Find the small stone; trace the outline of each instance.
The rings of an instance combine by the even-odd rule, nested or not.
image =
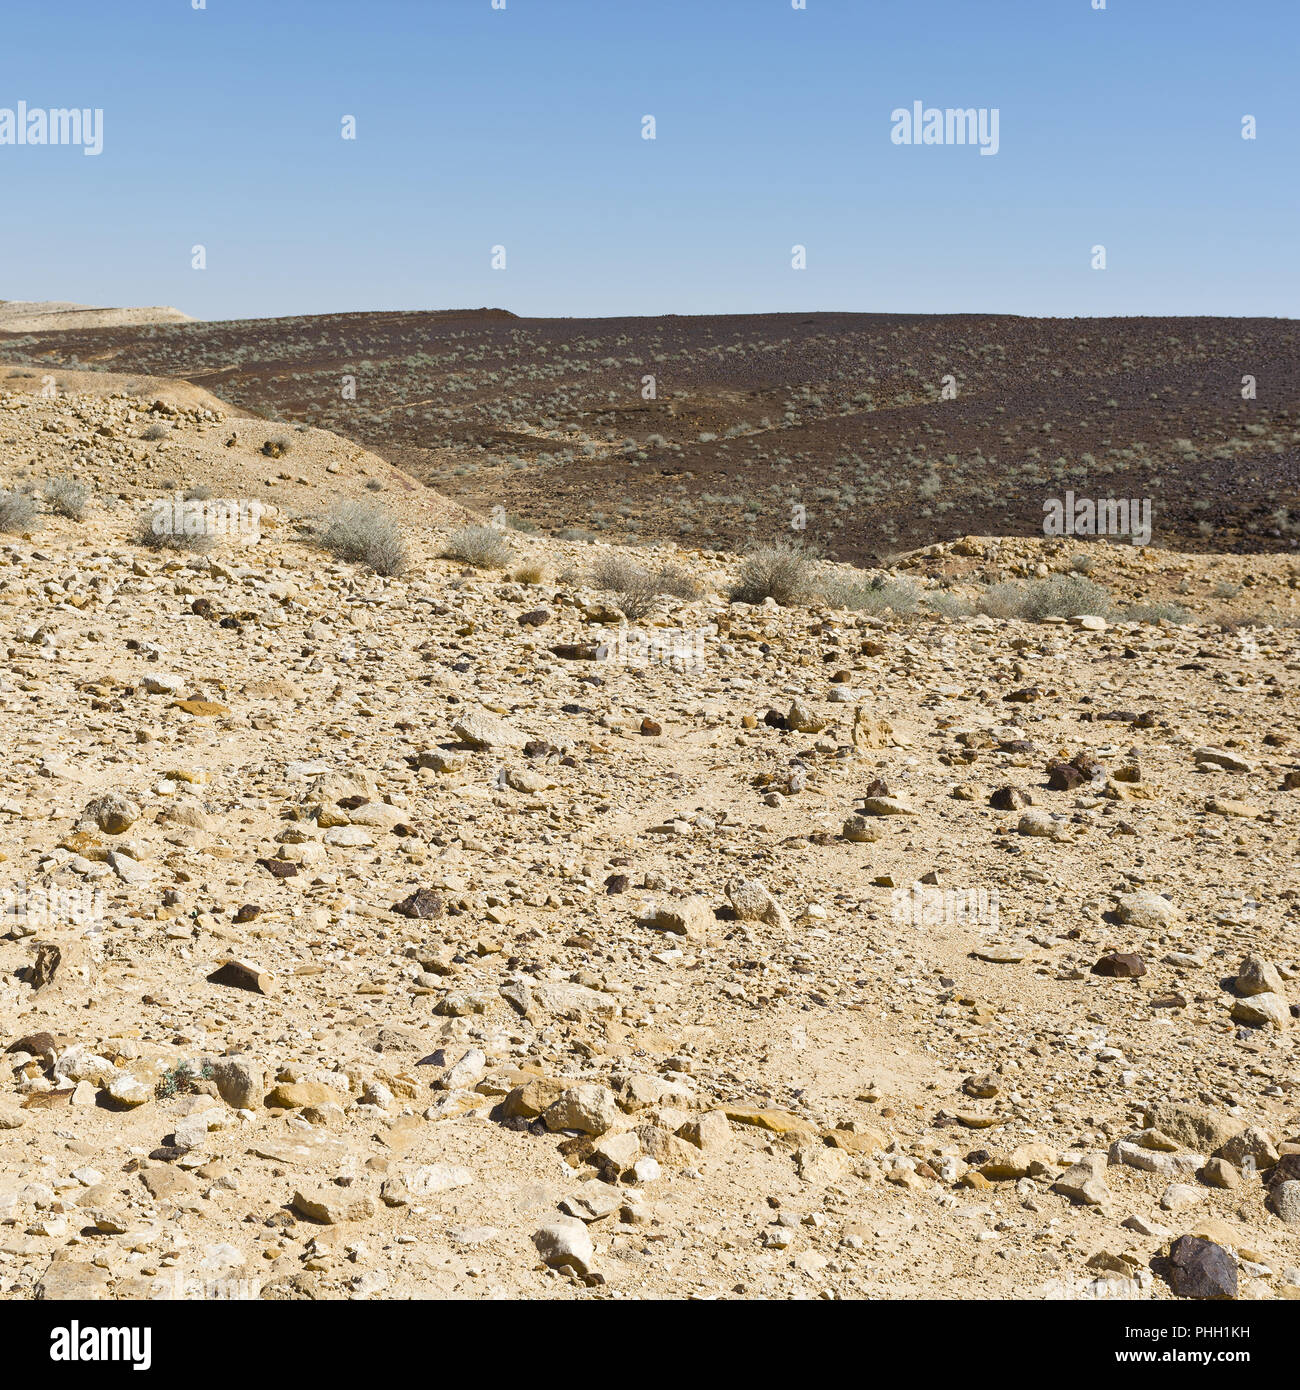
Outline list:
[[[606,1087],[588,1083],[567,1089],[542,1115],[543,1122],[550,1131],[572,1130],[591,1135],[602,1135],[618,1123],[621,1115],[614,1093]]]
[[[232,958],[227,960],[207,977],[209,983],[266,995],[274,993],[277,987],[276,976],[256,965]]]
[[[594,1261],[594,1247],[586,1226],[582,1221],[571,1218],[561,1218],[543,1227],[535,1233],[532,1239],[543,1262],[551,1268],[570,1268],[580,1275],[590,1274]]]
[[[128,1108],[134,1108],[147,1103],[153,1099],[153,1091],[138,1079],[128,1073],[123,1072],[112,1079],[106,1089],[107,1094],[116,1104]]]
[[[1193,759],[1199,765],[1205,765],[1239,773],[1248,773],[1253,771],[1253,766],[1249,761],[1234,753],[1225,750],[1209,747],[1203,747],[1193,750]]]
[[[730,1124],[725,1113],[719,1109],[706,1112],[682,1125],[677,1132],[680,1137],[706,1152],[724,1152],[732,1146],[733,1138]]]
[[[697,896],[680,899],[672,899],[653,904],[638,919],[639,924],[655,930],[683,936],[692,941],[704,941],[715,922],[714,914],[706,899]]]
[[[1113,952],[1101,957],[1092,967],[1092,974],[1111,978],[1128,979],[1138,978],[1146,974],[1146,967],[1140,955],[1133,953],[1123,953]]]
[[[788,917],[762,882],[756,879],[732,880],[726,886],[726,894],[737,919],[743,921],[760,921],[775,927],[789,927]]]
[[[1279,1029],[1288,1025],[1291,1017],[1289,1004],[1280,994],[1264,992],[1235,1001],[1231,1010],[1231,1016],[1239,1021],[1253,1025],[1272,1024]]]
[[[1250,1126],[1231,1138],[1219,1148],[1216,1155],[1241,1169],[1258,1171],[1274,1167],[1279,1162],[1279,1154],[1271,1136],[1259,1127]]]
[[[323,1083],[307,1081],[303,1082],[278,1083],[265,1098],[270,1108],[293,1109],[314,1105],[339,1104],[340,1092]]]
[[[1135,893],[1119,895],[1116,912],[1120,922],[1141,928],[1156,929],[1165,927],[1176,921],[1180,915],[1178,910],[1170,900],[1155,892],[1141,891]]]
[[[1059,820],[1046,810],[1033,809],[1022,813],[1016,829],[1020,835],[1058,840],[1063,840],[1069,837],[1067,822]]]
[[[1090,1155],[1084,1159],[1072,1165],[1053,1185],[1052,1190],[1080,1205],[1102,1205],[1111,1194],[1105,1180],[1106,1159],[1099,1155]]]
[[[915,808],[901,799],[889,796],[868,796],[863,799],[862,813],[867,816],[908,816],[919,814]]]
[[[332,1225],[364,1220],[374,1215],[376,1208],[374,1198],[366,1194],[353,1194],[342,1188],[307,1191],[297,1190],[292,1197],[292,1208],[307,1219],[324,1224]]]
[[[442,917],[444,909],[442,899],[430,888],[415,889],[408,897],[393,905],[394,912],[409,918],[426,920]]]
[[[1300,1181],[1288,1180],[1277,1184],[1269,1193],[1269,1205],[1274,1214],[1287,1225],[1300,1226]]]
[[[1240,995],[1249,997],[1267,993],[1280,995],[1284,994],[1284,984],[1276,966],[1256,955],[1248,955],[1242,961],[1235,983],[1236,990]]]
[[[845,840],[856,843],[873,843],[882,839],[886,833],[884,827],[870,817],[854,814],[843,823],[842,834]]]
[[[1190,1149],[1219,1153],[1232,1137],[1245,1129],[1244,1123],[1210,1108],[1177,1102],[1157,1102],[1147,1108],[1144,1119],[1147,1126],[1157,1130]]]
[[[98,967],[88,943],[82,939],[68,937],[55,940],[41,940],[34,942],[34,962],[30,971],[29,982],[35,991],[87,988],[93,985],[98,977]]]
[[[499,748],[522,749],[527,740],[525,736],[505,721],[481,709],[468,712],[452,723],[452,731],[461,742],[477,749],[495,749]]]
[[[1230,1190],[1240,1186],[1241,1176],[1235,1165],[1222,1158],[1213,1157],[1208,1160],[1198,1175],[1207,1186]]]
[[[1174,1212],[1180,1211],[1197,1204],[1203,1199],[1204,1194],[1197,1188],[1189,1184],[1179,1183],[1171,1183],[1162,1195],[1160,1205],[1163,1210]]]
[[[405,1180],[412,1193],[422,1196],[435,1195],[473,1184],[475,1180],[473,1172],[463,1166],[444,1163],[435,1163],[418,1167]]]
[[[101,831],[111,834],[124,834],[139,818],[141,813],[139,805],[126,796],[113,792],[109,792],[95,798],[87,805],[84,814],[86,818],[94,821]]]
[[[1024,789],[1010,785],[995,789],[988,798],[988,804],[991,808],[1005,811],[1020,810],[1033,804],[1032,795]]]
[[[595,1166],[606,1171],[616,1179],[629,1169],[641,1154],[641,1141],[634,1132],[625,1131],[617,1134],[608,1134],[593,1147],[590,1158]]]
[[[1237,1298],[1238,1280],[1236,1267],[1229,1252],[1214,1242],[1190,1235],[1183,1235],[1170,1246],[1168,1280],[1173,1291],[1181,1297],[1216,1300]]]
[[[249,1058],[240,1056],[222,1056],[212,1062],[213,1079],[223,1100],[234,1108],[251,1110],[259,1107],[267,1090],[266,1068]]]

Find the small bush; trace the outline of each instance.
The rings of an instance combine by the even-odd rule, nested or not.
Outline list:
[[[189,501],[201,501],[210,499],[213,496],[211,487],[204,485],[197,485],[186,490],[183,495],[184,500]]]
[[[78,521],[83,520],[90,494],[86,486],[76,479],[58,474],[47,479],[44,486],[44,497],[51,510],[56,514]]]
[[[1157,623],[1163,620],[1181,626],[1189,621],[1191,614],[1186,608],[1176,604],[1152,604],[1148,605],[1134,605],[1123,609],[1119,615],[1119,621]]]
[[[404,539],[399,525],[385,509],[359,501],[347,501],[339,504],[329,513],[319,537],[319,543],[323,548],[339,558],[356,563],[364,563],[378,574],[397,575],[405,570],[408,560]]]
[[[194,1091],[196,1082],[210,1080],[214,1074],[212,1066],[206,1063],[199,1069],[187,1061],[180,1061],[176,1066],[165,1071],[155,1086],[155,1096],[159,1099],[168,1099],[180,1094],[188,1094]]]
[[[172,433],[172,426],[162,422],[154,422],[147,426],[141,434],[141,439],[152,442],[164,439]]]
[[[477,524],[460,527],[451,533],[441,554],[443,558],[456,560],[476,568],[491,569],[503,569],[509,565],[514,555],[503,533],[493,526]]]
[[[544,563],[536,560],[526,560],[516,568],[511,577],[515,582],[531,585],[539,585],[544,583],[548,572]]]
[[[937,615],[950,618],[972,616],[976,610],[972,601],[953,594],[940,592],[925,595],[925,601],[929,608]]]
[[[0,491],[0,532],[12,534],[21,534],[38,526],[36,502],[31,493],[23,490]]]
[[[1078,574],[1067,574],[1029,581],[1005,581],[990,586],[980,598],[978,608],[981,613],[998,618],[1018,618],[1036,621],[1053,616],[1066,618],[1081,615],[1105,616],[1110,610],[1110,597],[1105,587]]]
[[[751,550],[742,563],[738,578],[730,593],[731,602],[758,604],[770,597],[783,607],[806,600],[812,593],[813,569],[812,558],[802,545],[784,540],[778,540]]]
[[[269,439],[264,442],[260,452],[268,458],[278,459],[288,454],[292,449],[293,443],[287,436],[281,435]]]
[[[379,491],[384,490],[384,484],[380,479],[374,478],[369,478],[365,484],[365,488],[370,491]]]
[[[873,614],[880,614],[888,611],[899,617],[911,616],[917,610],[920,594],[916,586],[909,581],[880,576],[869,580],[835,573],[825,576],[817,586],[818,594],[829,607],[845,609]]]
[[[667,561],[654,571],[648,570],[632,558],[612,553],[601,556],[594,565],[588,580],[592,587],[614,593],[619,598],[619,607],[630,621],[636,622],[648,615],[660,594],[682,598],[691,598],[698,595],[699,587],[684,570]]]
[[[134,534],[135,542],[150,549],[202,553],[212,548],[215,539],[205,527],[185,525],[188,517],[183,509],[179,516],[172,508],[152,506],[139,513]],[[202,514],[196,511],[193,515],[199,519]]]

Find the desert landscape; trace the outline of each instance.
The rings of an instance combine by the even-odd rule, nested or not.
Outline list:
[[[0,364],[183,378],[267,419],[331,429],[355,439],[446,496],[488,516],[496,505],[558,536],[739,550],[789,529],[794,505],[804,508],[807,538],[841,561],[864,564],[962,534],[1042,536],[1043,499],[1069,488],[1079,495],[1151,499],[1160,545],[1204,553],[1289,551],[1300,542],[1300,336],[1295,320],[1179,318],[1026,319],[1008,315],[779,314],[590,319],[522,319],[500,308],[459,312],[354,314],[212,323],[161,321],[162,310],[143,310],[143,322],[93,322],[52,331],[55,319],[13,316],[13,322],[46,326],[0,337]]]
[[[0,1298],[58,1300],[743,1299],[1300,1300],[1300,976],[1297,821],[1300,798],[1300,379],[1296,321],[824,314],[539,321],[493,309],[199,323],[174,310],[0,303],[0,709],[5,913],[0,930]],[[1044,505],[1074,495],[1149,501],[1152,537],[1044,534]]]

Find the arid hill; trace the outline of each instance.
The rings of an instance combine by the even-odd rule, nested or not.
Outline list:
[[[914,552],[876,576],[797,558],[807,592],[779,604],[760,582],[785,574],[716,549],[628,548],[463,523],[465,510],[346,437],[233,413],[195,384],[21,368],[0,380],[0,1161],[0,1297],[7,1299],[1300,1298],[1300,1156],[1297,646],[1300,564],[1289,554],[1209,555],[1065,539],[965,537]],[[376,570],[346,553],[376,504],[400,530],[406,561]],[[139,526],[180,492],[209,530]],[[1068,595],[1068,608],[1024,617],[1043,594]]]
[[[1300,326],[1285,319],[1173,318],[1039,319],[989,315],[796,314],[598,319],[521,319],[500,310],[335,314],[301,318],[94,328],[0,336],[0,360],[16,364],[82,366],[189,379],[247,411],[344,433],[465,505],[485,513],[498,506],[555,534],[572,531],[623,540],[668,539],[733,549],[789,529],[803,507],[804,535],[835,557],[860,562],[969,533],[1041,535],[1046,500],[1065,497],[1151,499],[1154,545],[1187,550],[1292,550],[1300,536]]]

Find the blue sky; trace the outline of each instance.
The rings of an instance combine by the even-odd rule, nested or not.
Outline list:
[[[458,0],[206,0],[75,0],[55,6],[8,7],[0,56],[0,106],[103,108],[104,152],[0,144],[0,298],[172,304],[202,318],[493,305],[533,316],[834,310],[1056,314],[1231,314],[1300,316],[1300,96],[1298,0],[1109,0],[1103,12],[1080,0],[805,0],[630,0]],[[890,112],[919,100],[928,106],[998,108],[1000,151],[988,158],[971,146],[894,145]],[[356,141],[339,137],[344,114],[357,118]],[[207,269],[190,269],[192,245],[206,247]],[[794,244],[807,247],[807,269],[790,268]],[[491,247],[505,245],[507,269],[491,269]],[[1093,245],[1106,246],[1107,269],[1090,268]],[[1240,138],[1245,114],[1257,118],[1258,139]],[[641,139],[643,115],[655,116],[657,139]]]

